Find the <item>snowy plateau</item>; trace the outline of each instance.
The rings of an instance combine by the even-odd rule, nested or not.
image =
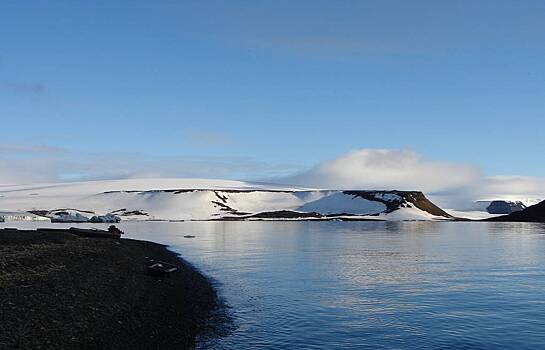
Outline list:
[[[389,221],[422,220],[453,220],[464,213],[444,211],[427,199],[423,193],[417,191],[373,190],[327,190],[228,180],[188,179],[130,179],[49,184],[17,185],[0,185],[0,211],[19,213],[21,218],[32,218],[41,217],[56,222],[105,222],[162,220],[167,221],[210,220],[385,220]],[[483,208],[476,208],[483,213]]]

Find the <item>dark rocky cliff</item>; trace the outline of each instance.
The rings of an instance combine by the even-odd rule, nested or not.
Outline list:
[[[387,208],[387,212],[391,212],[402,207],[414,206],[415,207],[436,216],[441,216],[447,218],[452,218],[452,216],[434,204],[420,191],[400,191],[396,190],[386,191],[361,191],[357,190],[355,191],[343,191],[343,193],[350,195],[358,196],[368,200],[379,201],[385,204]]]
[[[545,222],[545,201],[544,201],[519,211],[514,212],[508,215],[504,215],[492,218],[486,219],[485,221],[513,222]]]
[[[486,209],[488,213],[493,214],[510,214],[514,212],[520,211],[526,208],[526,207],[523,203],[519,201],[514,202],[512,201],[496,200],[491,202],[489,206]]]

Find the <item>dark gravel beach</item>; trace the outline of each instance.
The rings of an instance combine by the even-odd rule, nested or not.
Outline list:
[[[206,320],[217,306],[216,295],[208,280],[188,264],[160,244],[126,239],[83,238],[67,233],[10,232],[0,230],[0,349],[183,349],[193,347],[197,335],[205,328]],[[147,264],[150,258],[176,264],[179,269],[167,278],[150,277],[146,273]]]

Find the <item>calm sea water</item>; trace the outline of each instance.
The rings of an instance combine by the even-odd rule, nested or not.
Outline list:
[[[145,239],[167,244],[213,279],[233,319],[233,328],[222,336],[211,336],[201,341],[200,348],[207,349],[521,349],[545,348],[545,225],[535,224],[408,222],[397,223],[379,222],[202,222],[168,223],[122,223],[129,238]],[[196,235],[193,239],[182,238],[187,234]]]

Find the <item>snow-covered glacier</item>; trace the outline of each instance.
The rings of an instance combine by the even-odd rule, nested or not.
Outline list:
[[[447,220],[454,218],[436,206],[419,191],[335,190],[317,189],[228,180],[188,179],[131,179],[33,185],[0,185],[0,210],[24,212],[29,212],[49,218],[55,222],[114,222],[118,220],[168,220],[172,221],[187,220],[330,220],[334,219],[349,220]]]

